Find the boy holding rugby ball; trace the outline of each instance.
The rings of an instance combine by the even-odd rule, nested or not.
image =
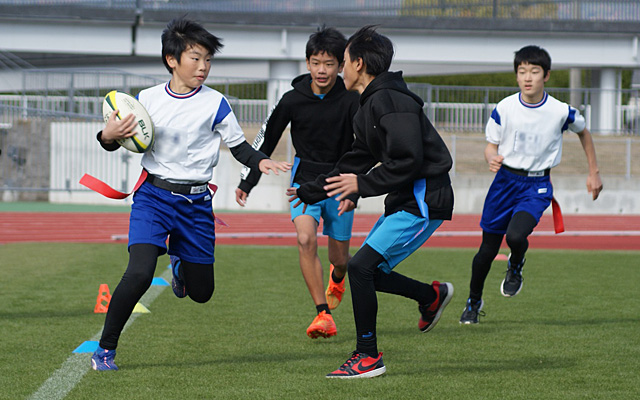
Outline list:
[[[162,61],[172,76],[170,81],[141,91],[137,98],[150,114],[155,128],[155,142],[152,149],[144,154],[141,163],[148,176],[145,181],[134,194],[130,223],[128,248],[130,254],[128,267],[111,298],[99,347],[92,356],[92,367],[96,370],[117,370],[114,360],[119,337],[136,304],[150,286],[159,256],[168,252],[171,258],[173,276],[172,285],[174,293],[180,298],[188,296],[197,303],[206,303],[214,292],[214,258],[215,236],[212,197],[208,185],[219,158],[220,145],[223,140],[236,160],[263,173],[287,171],[292,167],[289,163],[273,161],[249,145],[227,100],[222,94],[204,85],[210,70],[212,56],[222,48],[220,39],[208,32],[199,24],[181,17],[170,22],[162,34]],[[99,143],[108,151],[115,151],[119,146],[116,140],[131,137],[135,122],[132,116],[117,121],[115,111],[98,137]],[[168,251],[166,244],[168,236],[170,241]]]

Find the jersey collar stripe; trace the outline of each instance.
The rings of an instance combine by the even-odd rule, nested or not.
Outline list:
[[[174,98],[180,99],[184,99],[189,98],[197,94],[202,88],[202,85],[188,93],[183,94],[179,94],[172,91],[169,86],[169,81],[165,86],[165,90],[167,94]]]
[[[528,108],[536,108],[540,107],[545,104],[548,98],[548,95],[546,91],[545,93],[544,91],[542,100],[540,102],[533,104],[527,103],[522,100],[522,93],[519,94],[519,100],[522,105]]]

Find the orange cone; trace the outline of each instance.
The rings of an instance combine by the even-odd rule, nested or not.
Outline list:
[[[111,295],[107,284],[101,284],[99,288],[99,293],[97,299],[96,305],[94,309],[94,313],[106,313],[111,299]]]

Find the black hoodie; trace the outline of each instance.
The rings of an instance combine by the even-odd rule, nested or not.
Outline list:
[[[291,136],[296,155],[301,161],[295,173],[294,182],[301,184],[315,179],[320,174],[330,172],[342,155],[351,149],[354,137],[352,120],[358,108],[358,93],[346,91],[342,78],[338,76],[335,85],[322,99],[315,95],[311,88],[311,74],[304,74],[295,78],[292,82],[293,89],[284,94],[269,116],[254,142],[253,147],[270,157],[287,126],[291,122]],[[257,184],[262,174],[256,169],[252,169],[248,175],[244,175],[238,187],[247,193]]]
[[[357,174],[359,197],[368,197],[388,194],[385,200],[385,216],[401,210],[420,216],[420,211],[414,196],[414,181],[425,177],[427,184],[426,199],[430,219],[451,219],[453,207],[453,191],[450,183],[449,172],[452,166],[452,158],[444,142],[423,112],[423,100],[408,89],[401,72],[385,72],[376,77],[366,88],[360,98],[360,107],[354,119],[356,138],[352,150],[341,158],[333,171],[298,189],[298,197],[307,204],[312,204],[328,197],[322,188],[326,177],[346,173]],[[349,199],[356,200],[358,196],[352,195]]]

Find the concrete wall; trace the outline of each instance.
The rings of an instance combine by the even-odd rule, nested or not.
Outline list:
[[[59,189],[49,192],[49,201],[55,203],[100,204],[131,204],[131,198],[124,200],[112,200],[90,191],[77,183],[84,172],[93,175],[119,190],[130,191],[140,173],[140,155],[121,150],[111,153],[103,151],[95,140],[95,132],[102,128],[103,123],[52,123],[51,128],[51,156],[49,168],[41,169],[51,171],[50,186]],[[640,214],[640,178],[609,177],[603,176],[604,190],[597,201],[593,202],[586,189],[586,174],[562,175],[552,173],[556,199],[560,202],[564,214]],[[242,208],[235,201],[235,189],[239,182],[241,165],[234,160],[227,149],[223,148],[218,166],[214,170],[213,182],[220,188],[214,199],[214,205],[217,210],[287,212],[289,205],[285,192],[289,185],[290,173],[263,176],[259,184],[251,193],[246,207]],[[458,174],[452,177],[455,194],[455,213],[481,213],[486,193],[494,174],[488,173],[484,174]],[[383,197],[361,199],[358,212],[383,213]],[[4,190],[3,201],[19,201],[19,193]],[[277,159],[283,159],[284,155],[278,155]],[[50,160],[43,160],[45,164]]]

